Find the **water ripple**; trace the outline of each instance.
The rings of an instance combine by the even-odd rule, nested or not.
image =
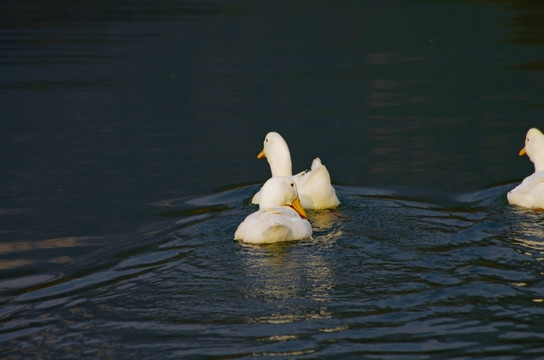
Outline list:
[[[89,262],[62,277],[39,275],[23,278],[19,286],[13,279],[0,283],[18,295],[4,299],[5,306],[0,318],[0,340],[22,351],[22,338],[31,350],[46,341],[55,355],[67,354],[69,349],[78,349],[80,354],[96,354],[85,343],[99,343],[103,354],[145,355],[152,358],[156,350],[181,357],[293,357],[302,358],[347,356],[391,359],[482,356],[491,357],[500,354],[507,358],[533,355],[542,351],[540,321],[544,316],[541,305],[544,301],[543,234],[539,223],[543,215],[504,206],[504,185],[469,194],[441,196],[437,202],[429,201],[434,195],[424,191],[407,191],[337,187],[343,204],[338,210],[307,212],[315,230],[314,240],[261,246],[247,246],[232,240],[236,225],[255,208],[247,202],[256,187],[236,187],[207,197],[162,202],[156,206],[170,210],[159,214],[160,221],[136,234],[127,234],[124,240],[88,256],[110,254],[106,261],[98,267]],[[124,343],[121,353],[115,343]]]

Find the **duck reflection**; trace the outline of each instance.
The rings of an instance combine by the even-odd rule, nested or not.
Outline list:
[[[524,247],[524,253],[528,255],[533,256],[538,260],[544,260],[544,228],[542,224],[544,221],[544,212],[531,210],[520,208],[511,209],[517,216],[519,213],[519,217],[515,223],[517,225],[514,231],[513,237],[515,242],[516,242]]]
[[[244,258],[244,264],[246,271],[245,297],[256,299],[262,309],[249,321],[259,323],[282,324],[305,320],[330,318],[331,314],[327,309],[327,303],[330,299],[334,281],[333,274],[329,261],[315,249],[317,239],[300,242],[287,242],[260,246],[240,245],[251,250],[246,252]]]
[[[337,210],[330,210],[328,211],[309,211],[308,213],[309,219],[315,232],[325,231],[334,233],[332,235],[338,236],[342,234],[341,230],[337,224],[347,216]]]

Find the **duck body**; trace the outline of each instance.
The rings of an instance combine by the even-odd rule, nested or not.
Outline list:
[[[510,204],[533,209],[544,209],[544,170],[534,173],[523,180],[522,183],[509,192],[507,194],[507,199]]]
[[[315,158],[312,163],[311,170],[292,176],[299,189],[299,196],[302,206],[307,209],[321,209],[334,208],[338,207],[340,203],[338,199],[334,188],[331,184],[330,174],[319,158]]]
[[[531,128],[527,133],[525,141],[525,145],[519,153],[520,156],[527,155],[534,164],[535,168],[535,172],[531,175],[525,178],[522,183],[507,193],[507,199],[510,204],[533,209],[544,209],[544,134],[535,128]]]
[[[331,183],[330,174],[319,158],[315,158],[312,163],[310,170],[304,171],[294,175],[292,173],[292,166],[290,152],[287,144],[281,135],[276,132],[269,132],[266,136],[263,145],[263,150],[259,153],[258,158],[266,158],[270,166],[271,170],[272,176],[284,176],[291,177],[296,183],[302,207],[306,209],[320,209],[335,208],[341,203],[338,199],[334,188]],[[259,204],[261,197],[261,190],[252,199],[252,203]]]
[[[249,215],[245,219],[238,227],[235,233],[234,238],[245,243],[258,244],[274,243],[278,242],[295,240],[312,239],[312,226],[306,218],[306,214],[300,203],[295,182],[290,177],[280,176],[270,178],[264,185],[261,191],[262,195],[259,205],[259,210]]]
[[[302,219],[295,211],[289,208],[273,208],[271,209],[263,209],[251,214],[240,224],[235,233],[235,239],[243,241],[245,243],[260,244],[273,243],[285,241],[310,239],[312,235],[312,231],[310,223],[306,219]]]

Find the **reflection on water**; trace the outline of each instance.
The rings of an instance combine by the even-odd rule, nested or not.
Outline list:
[[[309,211],[308,215],[314,230],[314,240],[300,241],[259,246],[240,244],[241,247],[249,249],[243,256],[243,267],[247,277],[243,292],[245,297],[261,302],[263,307],[270,307],[271,312],[248,319],[250,323],[284,324],[330,318],[332,314],[327,310],[327,305],[332,299],[332,293],[334,286],[334,273],[325,252],[306,252],[309,248],[314,247],[318,242],[321,249],[329,249],[342,234],[342,222],[347,220],[342,211]],[[290,338],[289,334],[277,335],[270,339],[286,341]],[[288,299],[300,299],[294,303]]]
[[[512,18],[510,25],[515,31],[511,38],[512,42],[523,44],[538,45],[544,45],[544,25],[543,21],[544,15],[544,6],[541,2],[527,1],[507,1],[508,6],[515,11],[515,15]]]
[[[63,255],[58,256],[57,254],[68,254],[71,250],[77,253],[84,249],[92,249],[99,246],[102,237],[98,236],[71,236],[66,237],[34,241],[18,241],[10,242],[6,241],[0,243],[0,256],[4,258],[0,263],[0,270],[14,272],[35,268],[40,268],[49,264],[66,264],[73,263],[78,261],[77,256]],[[7,260],[11,257],[23,257],[13,260]],[[16,280],[24,282],[24,278]]]
[[[530,162],[516,157],[527,129],[543,120],[542,90],[543,3],[536,1],[364,1],[352,2],[140,1],[47,2],[6,0],[0,4],[0,98],[4,123],[0,136],[0,198],[0,352],[4,358],[243,358],[256,357],[421,359],[438,358],[534,358],[542,355],[544,281],[542,214],[508,206],[504,194],[532,169]],[[249,201],[270,170],[255,159],[265,133],[274,129],[289,138],[295,169],[302,169],[319,155],[333,176],[342,205],[337,211],[309,211],[315,239],[253,248],[232,240],[237,225],[256,208]]]
[[[341,226],[341,222],[348,220],[343,212],[336,209],[335,210],[325,211],[319,211],[311,212],[312,227],[315,235],[320,237],[325,241],[333,242],[334,240],[339,238],[343,233]],[[323,234],[325,236],[323,239]]]
[[[156,205],[171,210],[161,217],[161,230],[152,227],[141,234],[130,234],[137,244],[122,247],[105,268],[85,270],[62,279],[43,276],[21,278],[21,288],[8,281],[0,283],[4,290],[17,291],[17,296],[4,311],[3,341],[11,346],[11,351],[32,354],[46,342],[51,356],[86,352],[89,341],[100,354],[150,355],[175,353],[183,357],[206,354],[238,357],[250,354],[254,356],[371,355],[381,357],[394,354],[418,358],[422,351],[428,356],[478,353],[493,354],[501,347],[501,354],[519,354],[520,347],[505,348],[496,334],[517,334],[525,343],[522,352],[538,349],[539,345],[529,340],[539,330],[527,324],[541,316],[537,306],[544,295],[540,280],[544,271],[538,262],[531,261],[537,249],[532,242],[544,235],[536,226],[541,213],[524,213],[508,206],[503,198],[511,184],[440,200],[441,205],[424,199],[439,199],[434,193],[371,188],[336,187],[343,205],[335,211],[312,211],[307,214],[315,229],[313,240],[250,247],[232,239],[236,226],[253,208],[248,201],[257,186],[238,187],[205,197],[162,201]],[[20,345],[20,339],[28,339],[26,351]],[[526,250],[513,246],[516,242]],[[147,239],[138,245],[138,238]],[[116,348],[123,343],[123,352]],[[474,333],[483,335],[475,340]]]
[[[296,253],[298,249],[292,244],[270,245],[253,251],[244,258],[245,262],[243,266],[248,276],[245,293],[246,297],[253,298],[266,304],[271,304],[274,308],[272,313],[249,320],[250,322],[278,324],[283,323],[290,323],[314,319],[327,318],[331,316],[326,307],[326,302],[330,301],[334,281],[330,266],[323,257],[316,254],[302,256]],[[296,302],[288,301],[290,299],[300,299]],[[321,306],[315,302],[324,302]],[[288,247],[295,247],[293,250]]]
[[[544,46],[544,4],[540,2],[528,1],[510,1],[502,2],[500,3],[506,3],[510,9],[514,10],[514,14],[509,22],[509,27],[514,30],[509,39],[512,43],[524,45],[530,45],[540,47]],[[531,59],[510,65],[512,69],[522,70],[532,72],[540,72],[544,71],[544,61],[540,58],[529,58]],[[534,108],[544,109],[544,102],[535,98],[535,102],[530,107]]]
[[[37,242],[22,242],[20,241],[11,243],[7,242],[0,243],[0,253],[5,254],[16,252],[24,252],[26,251],[62,248],[79,247],[92,245],[92,240],[95,240],[99,238],[86,236],[88,237],[70,237],[51,239],[44,240]]]
[[[525,254],[533,257],[540,262],[544,259],[544,229],[542,226],[542,222],[544,218],[542,211],[534,211],[516,207],[514,210],[518,218],[512,230],[512,239],[517,243],[523,246],[520,250]]]

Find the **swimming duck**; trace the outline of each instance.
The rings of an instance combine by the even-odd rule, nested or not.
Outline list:
[[[257,159],[266,158],[271,168],[272,177],[277,176],[286,176],[290,177],[295,181],[298,188],[299,197],[303,208],[308,209],[319,209],[336,208],[340,203],[333,188],[328,170],[321,162],[320,158],[315,158],[312,163],[310,170],[303,171],[293,176],[291,158],[288,146],[282,136],[276,132],[269,132],[266,136],[263,145],[263,150],[258,154]],[[257,204],[260,202],[261,190],[252,198],[252,203]]]
[[[300,203],[297,191],[297,187],[295,181],[289,177],[281,176],[275,176],[266,181],[261,190],[261,197],[259,205],[259,210],[249,215],[245,219],[238,227],[235,233],[234,238],[245,243],[259,244],[272,243],[284,241],[308,239],[312,238],[312,228],[309,222],[306,218],[306,214]]]
[[[520,185],[507,193],[508,202],[511,204],[534,209],[544,209],[544,134],[539,130],[535,128],[531,128],[527,133],[524,146],[519,153],[520,156],[527,155],[534,164],[535,168],[535,173],[525,178]]]

